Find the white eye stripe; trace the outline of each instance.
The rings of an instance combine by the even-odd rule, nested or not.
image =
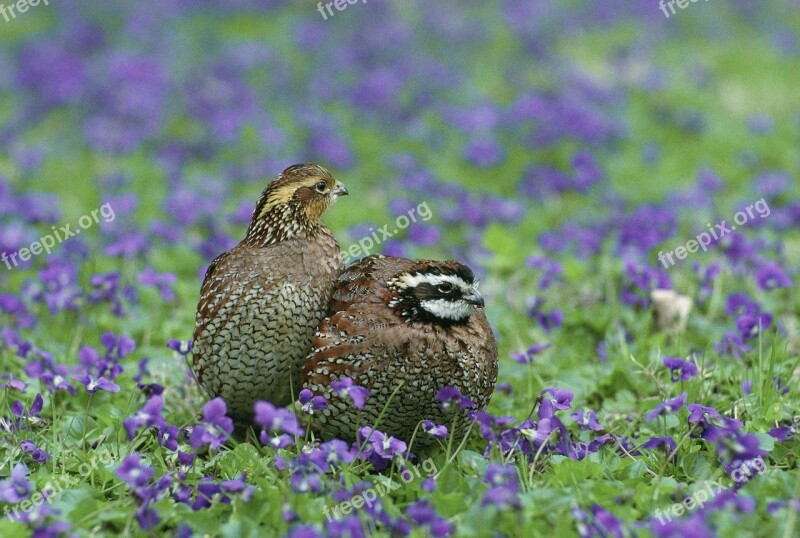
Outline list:
[[[397,279],[398,283],[401,287],[408,288],[415,287],[423,283],[429,284],[433,286],[437,286],[446,283],[452,284],[466,293],[470,293],[471,286],[458,276],[451,275],[418,274],[414,275],[405,274]]]

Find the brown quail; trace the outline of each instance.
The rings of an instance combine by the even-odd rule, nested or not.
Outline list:
[[[371,255],[355,263],[338,278],[332,299],[329,317],[323,320],[313,340],[313,349],[303,368],[303,387],[328,399],[328,407],[316,417],[316,429],[325,438],[354,439],[359,426],[373,426],[392,395],[399,386],[376,429],[408,441],[421,420],[428,419],[451,428],[455,425],[455,436],[462,436],[468,424],[467,411],[455,406],[446,412],[441,410],[436,395],[444,387],[453,386],[475,402],[477,410],[485,408],[495,387],[497,372],[497,351],[495,339],[483,309],[483,299],[475,286],[474,275],[468,267],[453,261],[412,260]],[[359,411],[348,398],[341,397],[329,384],[348,377],[372,393]],[[413,444],[426,443],[426,435],[419,431]]]
[[[298,164],[286,169],[265,188],[256,205],[246,236],[242,242],[213,261],[206,272],[197,309],[193,349],[192,369],[197,379],[211,397],[221,397],[226,401],[229,414],[241,425],[252,422],[254,402],[258,400],[267,400],[278,406],[289,405],[299,389],[302,364],[311,348],[311,340],[317,327],[326,314],[335,279],[343,269],[339,246],[335,238],[320,221],[320,217],[339,196],[348,194],[347,189],[324,168],[315,164]]]

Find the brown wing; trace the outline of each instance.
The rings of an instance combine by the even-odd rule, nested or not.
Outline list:
[[[406,260],[374,255],[359,260],[345,270],[336,281],[328,317],[322,321],[313,341],[312,351],[304,366],[304,379],[312,384],[327,383],[333,373],[348,376],[354,372],[370,368],[375,357],[375,339],[367,337],[369,333],[378,328],[404,322],[385,306],[387,290],[387,280],[405,265]]]
[[[225,267],[227,259],[231,255],[231,251],[227,251],[215,258],[207,268],[201,288],[200,298],[198,304],[196,314],[196,324],[192,339],[197,340],[199,335],[205,327],[205,320],[213,319],[223,303],[214,299],[220,296],[227,285],[228,276],[226,271],[220,271],[220,266]]]
[[[239,309],[250,293],[254,282],[249,272],[242,267],[240,258],[235,248],[220,255],[212,261],[205,274],[197,307],[193,337],[193,351],[190,359],[193,371],[200,384],[205,387],[212,385],[212,393],[215,397],[223,380],[208,379],[206,372],[213,362],[218,360],[218,353],[214,352],[216,335],[223,329],[224,312],[231,313]]]
[[[359,260],[347,268],[339,277],[336,282],[329,311],[330,315],[347,310],[352,304],[367,303],[378,303],[382,304],[386,294],[387,280],[399,272],[406,270],[412,263],[408,260],[378,255],[372,255]]]

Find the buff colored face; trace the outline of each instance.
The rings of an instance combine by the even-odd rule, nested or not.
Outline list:
[[[348,194],[346,187],[340,182],[335,180],[331,177],[312,178],[305,180],[294,192],[294,198],[300,200],[302,204],[306,209],[309,219],[314,220],[318,220],[323,213],[337,200],[339,196]]]
[[[310,221],[317,221],[326,210],[341,196],[348,195],[348,190],[344,185],[329,175],[305,177],[297,181],[290,182],[274,190],[270,195],[267,203],[262,210],[262,215],[277,206],[288,205],[295,203],[304,208]]]

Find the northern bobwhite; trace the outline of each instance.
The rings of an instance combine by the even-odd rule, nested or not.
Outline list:
[[[303,386],[328,400],[328,407],[318,415],[316,427],[323,437],[355,438],[358,427],[373,426],[395,390],[401,384],[376,429],[408,441],[420,421],[428,419],[451,428],[455,425],[457,436],[462,436],[467,425],[467,411],[455,406],[446,412],[441,410],[436,395],[440,389],[451,385],[475,402],[477,410],[485,408],[495,387],[497,372],[497,349],[495,339],[483,310],[484,300],[477,290],[473,271],[456,261],[411,260],[393,257],[368,256],[345,270],[337,280],[328,317],[323,320],[313,340],[313,349],[303,368]],[[372,392],[361,411],[331,388],[331,382],[348,377]],[[426,435],[420,430],[414,443],[426,444]]]
[[[245,237],[241,243],[216,258],[206,272],[197,309],[193,349],[192,369],[197,379],[211,397],[221,397],[226,401],[229,413],[240,425],[252,422],[255,400],[267,400],[278,406],[289,405],[299,390],[302,365],[311,348],[311,340],[317,327],[326,314],[335,279],[343,269],[339,246],[335,238],[320,221],[321,215],[341,196],[349,194],[346,187],[321,166],[307,163],[291,166],[269,183],[257,202]]]

